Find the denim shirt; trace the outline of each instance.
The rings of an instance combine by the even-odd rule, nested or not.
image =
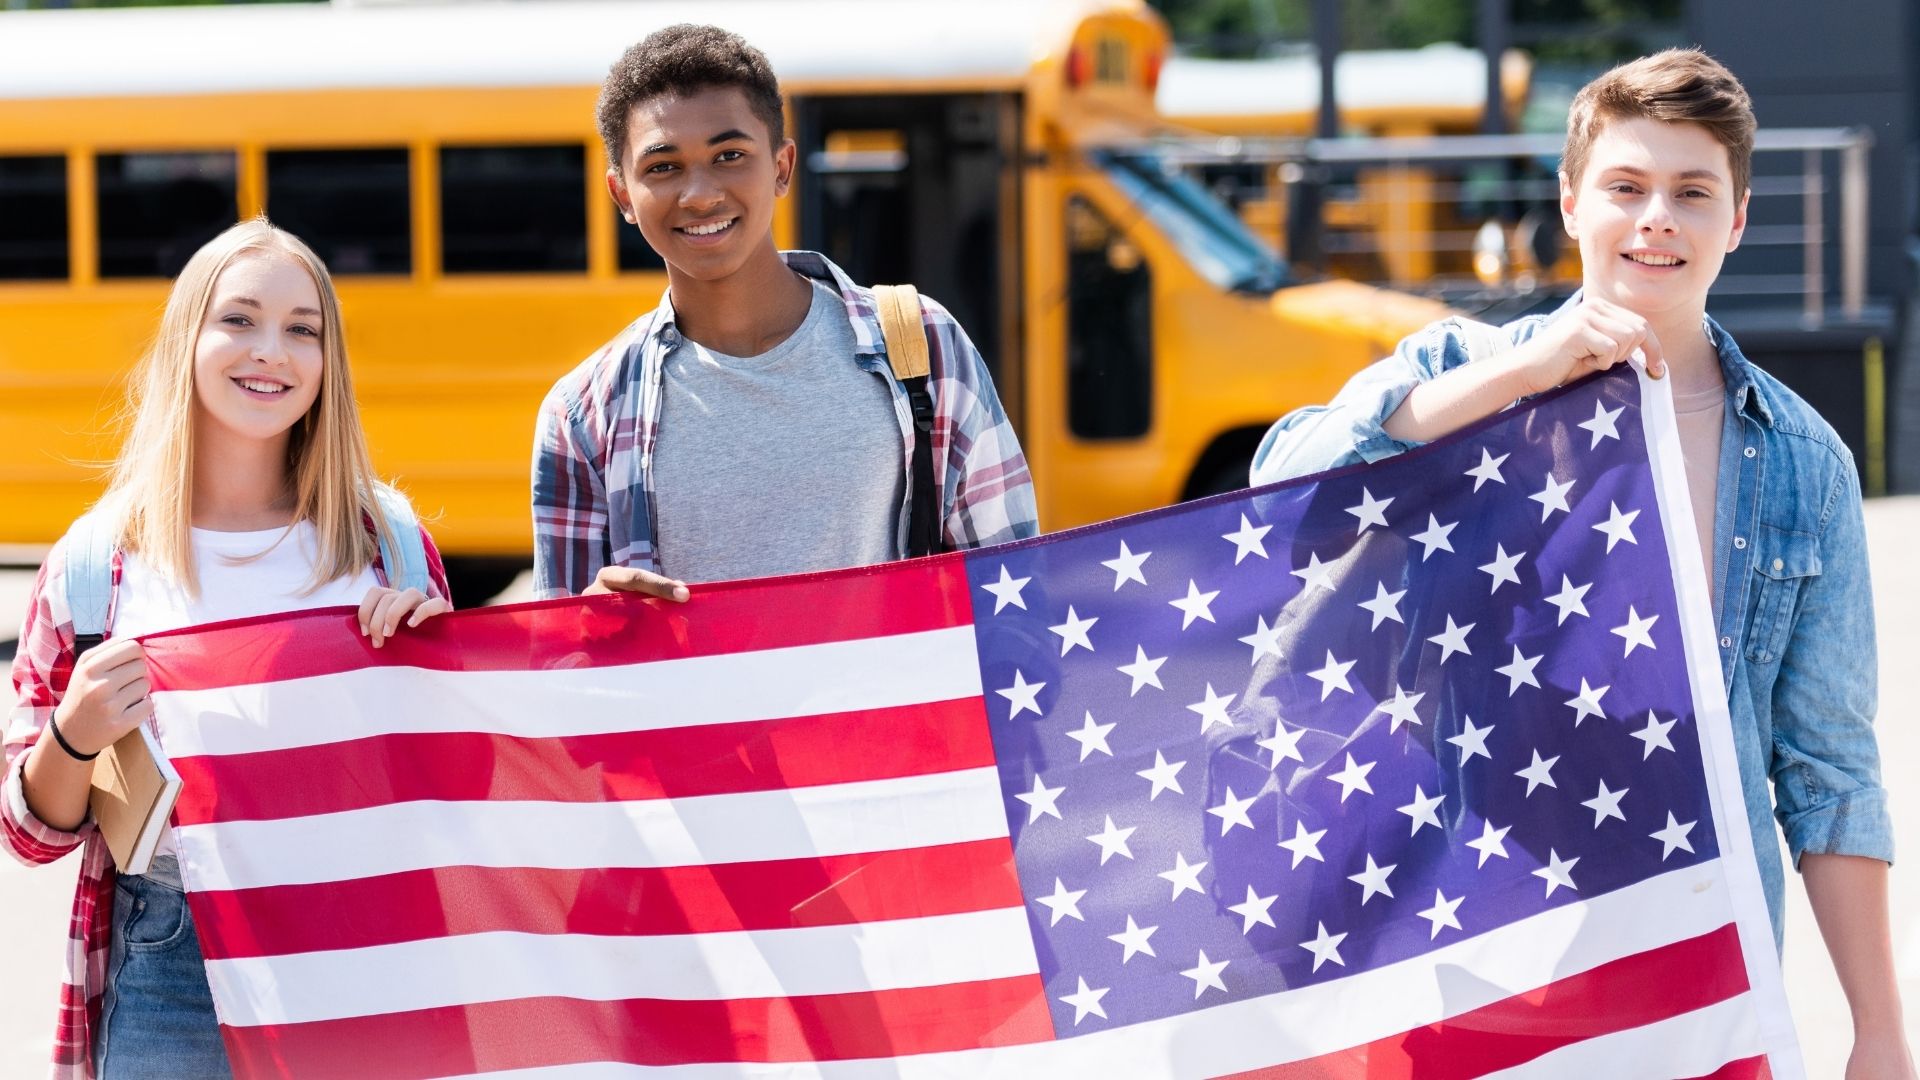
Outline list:
[[[1834,431],[1805,401],[1746,359],[1731,336],[1709,317],[1704,325],[1724,371],[1726,393],[1714,528],[1714,625],[1749,822],[1777,943],[1782,939],[1784,871],[1768,817],[1777,817],[1796,867],[1802,854],[1846,854],[1892,861],[1892,836],[1872,722],[1877,706],[1875,633],[1859,483],[1851,455]],[[1499,328],[1453,318],[1435,323],[1401,342],[1394,355],[1358,373],[1329,404],[1298,409],[1271,427],[1256,453],[1250,479],[1261,484],[1389,457],[1417,445],[1388,436],[1383,424],[1417,384],[1468,362],[1521,344],[1579,300],[1577,296],[1552,315],[1529,317]]]

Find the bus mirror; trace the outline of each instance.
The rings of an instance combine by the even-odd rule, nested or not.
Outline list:
[[[1506,233],[1498,219],[1489,219],[1476,231],[1472,246],[1472,262],[1475,274],[1482,285],[1491,288],[1500,285],[1506,278],[1509,267]]]

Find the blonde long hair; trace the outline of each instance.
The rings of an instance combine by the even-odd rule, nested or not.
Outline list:
[[[337,294],[325,265],[301,239],[272,225],[263,215],[233,226],[201,247],[189,260],[172,287],[156,339],[132,375],[128,434],[112,467],[108,488],[99,505],[119,520],[118,545],[177,582],[192,596],[199,593],[190,544],[195,414],[194,361],[199,334],[219,275],[240,256],[256,253],[280,254],[299,262],[312,277],[320,297],[322,372],[317,400],[291,430],[286,465],[293,485],[294,521],[313,523],[319,551],[308,590],[362,571],[374,560],[376,538],[367,531],[369,519],[381,541],[392,542],[374,496],[376,483],[351,383]]]

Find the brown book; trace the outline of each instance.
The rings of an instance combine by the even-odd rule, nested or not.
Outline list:
[[[94,763],[90,807],[120,873],[138,875],[148,872],[156,848],[168,824],[182,781],[144,722],[103,751]]]

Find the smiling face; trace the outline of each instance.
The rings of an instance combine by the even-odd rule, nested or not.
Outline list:
[[[738,271],[757,255],[775,256],[771,233],[775,201],[789,189],[796,152],[791,139],[774,146],[768,126],[754,114],[746,94],[736,87],[719,87],[688,94],[660,95],[637,102],[630,112],[624,161],[608,171],[609,189],[628,221],[635,224],[673,273],[706,282],[722,281]]]
[[[1746,222],[1747,193],[1734,191],[1727,149],[1701,125],[1636,117],[1609,120],[1593,140],[1580,177],[1561,176],[1561,207],[1566,230],[1579,244],[1583,262],[1583,287],[1590,293],[1619,304],[1653,321],[1663,314],[1704,310],[1705,298],[1727,255],[1737,247]]]
[[[323,365],[322,313],[319,289],[309,272],[289,254],[255,251],[237,256],[215,280],[194,348],[195,429],[210,443],[226,440],[285,441],[294,425],[312,408],[321,388]]]

